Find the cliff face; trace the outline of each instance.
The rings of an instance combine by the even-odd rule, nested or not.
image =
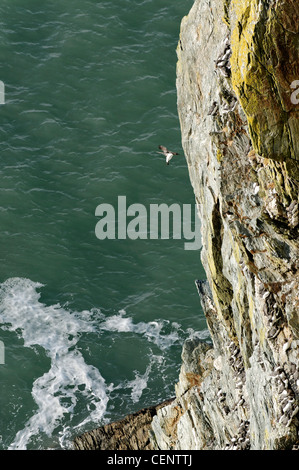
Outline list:
[[[298,221],[298,189],[299,101],[294,86],[299,89],[298,32],[299,23],[293,0],[196,0],[188,16],[183,19],[178,47],[177,82],[178,106],[183,144],[202,228],[202,262],[208,279],[196,283],[214,346],[197,340],[187,341],[183,349],[181,370],[174,400],[76,438],[75,449],[191,449],[298,449],[299,370],[298,273],[299,256]]]
[[[176,390],[176,399],[169,405],[159,409],[151,424],[151,441],[155,449],[289,449],[298,447],[298,399],[299,395],[298,352],[299,339],[298,304],[298,272],[299,254],[298,231],[298,184],[299,106],[294,99],[294,82],[299,79],[298,42],[298,18],[293,0],[196,0],[188,16],[183,19],[178,47],[177,81],[178,107],[184,149],[202,226],[202,262],[207,274],[207,283],[196,282],[210,331],[213,347],[198,341],[186,342],[182,355],[183,364]]]

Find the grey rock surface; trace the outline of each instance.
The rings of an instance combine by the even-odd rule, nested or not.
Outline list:
[[[286,108],[286,94],[281,98],[280,88],[287,89],[286,80],[292,81],[292,65],[297,57],[292,46],[285,58],[281,53],[295,38],[294,34],[281,36],[277,23],[288,25],[290,32],[297,29],[293,2],[223,1],[196,0],[188,16],[183,19],[178,47],[177,81],[178,107],[184,149],[202,228],[202,262],[206,272],[208,285],[198,284],[214,348],[195,341],[186,343],[182,355],[182,365],[174,402],[159,410],[152,423],[152,443],[158,449],[259,449],[257,450],[298,448],[298,399],[299,395],[298,368],[298,268],[299,258],[298,229],[298,166],[293,151],[298,145],[299,136],[292,127],[292,140],[284,132],[277,134],[282,122],[292,123],[299,111],[290,102]],[[270,50],[269,68],[252,65],[248,53],[254,52],[254,61],[264,63]],[[270,66],[274,86],[266,105]],[[265,40],[265,24],[272,34],[270,43]],[[269,142],[275,141],[279,141],[272,154]],[[260,99],[261,108],[252,107]],[[267,82],[261,95],[262,81]],[[277,50],[270,49],[276,42]]]

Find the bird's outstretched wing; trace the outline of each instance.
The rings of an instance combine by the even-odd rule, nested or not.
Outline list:
[[[158,148],[162,150],[164,152],[168,152],[168,150],[165,146],[161,145],[160,144]]]

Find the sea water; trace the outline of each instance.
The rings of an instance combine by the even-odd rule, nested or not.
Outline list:
[[[128,204],[141,204],[148,209],[151,204],[194,204],[194,197],[183,152],[176,103],[176,49],[181,19],[191,8],[193,1],[167,2],[154,0],[76,1],[2,0],[0,8],[1,42],[0,80],[5,86],[0,108],[1,155],[0,174],[0,346],[0,449],[68,449],[76,435],[172,397],[179,373],[183,341],[190,337],[209,338],[194,281],[206,277],[200,262],[200,250],[184,250],[184,239],[98,239],[95,234],[97,206],[105,203],[116,207],[118,196],[125,196]],[[163,156],[157,153],[160,143],[180,153],[167,166]]]

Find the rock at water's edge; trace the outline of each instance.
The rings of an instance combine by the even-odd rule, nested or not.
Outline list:
[[[149,437],[149,431],[152,420],[156,414],[158,409],[171,403],[172,399],[158,405],[143,409],[135,413],[128,415],[119,421],[113,422],[76,437],[73,442],[75,450],[149,450],[153,449]]]

